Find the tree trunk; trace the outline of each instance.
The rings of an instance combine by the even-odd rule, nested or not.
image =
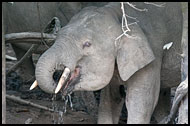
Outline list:
[[[183,31],[182,42],[183,56],[184,56],[182,60],[182,71],[181,69],[182,81],[184,81],[188,76],[188,3],[184,3],[187,4],[187,6],[184,11],[183,16],[184,22],[183,27]],[[179,114],[178,123],[181,124],[188,124],[188,94],[186,94],[186,95],[181,102],[180,106],[179,107]]]
[[[188,93],[181,102],[179,109],[179,114],[178,123],[181,124],[188,124]]]
[[[4,35],[4,31],[3,16],[3,11],[2,14],[2,124],[5,124],[6,122],[6,100],[5,96],[6,92],[5,77],[6,73],[5,75],[5,48]]]

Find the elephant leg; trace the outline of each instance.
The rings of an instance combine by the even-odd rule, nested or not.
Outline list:
[[[119,84],[117,85],[118,82],[112,80],[109,85],[108,85],[103,89],[102,90],[100,96],[100,101],[98,115],[98,124],[118,124],[120,115],[121,113],[124,102],[124,98],[122,97],[120,92],[121,92],[120,86]]]
[[[98,113],[98,124],[113,124],[112,115],[111,104],[110,89],[110,85],[106,86],[103,90],[102,88],[100,96],[100,101]]]
[[[20,73],[23,80],[24,81],[32,80],[30,79],[34,76],[35,72],[35,68],[33,63],[32,56],[29,56],[31,57],[25,59],[23,63],[22,63],[20,67],[19,72]],[[13,44],[12,45],[12,46],[18,60],[19,60],[25,55],[26,51],[20,48]]]
[[[112,103],[112,114],[113,124],[118,124],[122,110],[123,105],[125,100],[123,97],[119,103],[115,102]]]
[[[127,82],[126,100],[125,100],[128,113],[128,117],[127,122],[129,124],[145,124],[150,123],[151,116],[157,103],[160,90],[160,64],[153,61],[155,62],[153,62],[140,70],[131,77]]]
[[[153,116],[153,117],[157,123],[158,123],[167,116],[168,116],[170,111],[171,106],[171,102],[170,98],[171,100],[170,92],[171,94],[171,89],[169,88],[165,89],[161,89],[160,92],[158,103],[154,111]]]

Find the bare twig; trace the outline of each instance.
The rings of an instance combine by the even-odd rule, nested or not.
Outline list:
[[[17,58],[7,55],[5,55],[6,59],[14,61],[18,60],[17,59]]]
[[[140,12],[144,11],[148,11],[148,9],[144,8],[145,9],[140,9],[135,7],[136,5],[131,4],[133,3],[125,2],[127,4],[134,9],[138,11],[142,11]]]
[[[157,4],[150,2],[143,2],[146,4],[153,5],[157,7],[166,7],[164,5],[167,3]]]
[[[37,8],[38,12],[39,22],[41,33],[41,40],[44,45],[48,48],[49,48],[49,47],[45,41],[44,42],[43,36],[41,22],[40,11],[39,2],[37,2]]]
[[[122,15],[123,13],[122,18],[122,29],[123,33],[116,38],[115,41],[115,46],[117,46],[117,40],[119,39],[124,35],[128,37],[129,38],[134,38],[128,34],[126,33],[130,31],[131,31],[128,26],[129,26],[129,24],[128,24],[126,16],[128,17],[136,20],[136,18],[126,15],[124,7],[124,3],[122,2],[121,1],[121,5]],[[130,25],[135,24],[137,23],[135,22],[133,23],[130,24]]]
[[[121,8],[123,16],[122,17],[122,28],[123,32],[131,31],[128,26],[127,20],[125,14],[126,16],[124,6],[123,2],[121,2]],[[124,30],[124,27],[128,28],[126,29],[128,30]]]
[[[30,57],[35,50],[39,47],[39,45],[33,44],[23,57],[12,67],[11,66],[10,70],[5,74],[8,75],[13,71],[17,69],[23,62],[26,58]]]
[[[8,43],[30,43],[37,44],[41,44],[41,33],[35,32],[22,32],[20,33],[14,33],[6,34],[5,37],[5,42]],[[43,36],[45,40],[49,43],[52,43],[56,38],[56,36],[52,34],[49,34],[43,33]]]
[[[117,40],[119,39],[124,35],[128,36],[129,35],[125,33],[131,30],[129,28],[128,26],[126,16],[123,2],[121,2],[121,5],[122,15],[123,13],[122,18],[122,29],[123,33],[116,38],[115,41],[115,46],[117,46]],[[124,30],[124,26],[126,29],[127,30]]]
[[[49,111],[54,112],[54,110],[45,106],[44,106],[37,104],[34,103],[30,101],[27,101],[13,95],[10,95],[6,94],[6,98],[13,101],[23,104],[31,105],[31,106],[41,109]]]
[[[35,76],[32,76],[31,78],[26,81],[26,83],[30,82],[30,81],[34,82],[35,80]]]
[[[124,3],[128,5],[134,9],[141,12],[144,11],[148,12],[147,11],[149,10],[145,8],[143,9],[137,8],[136,5],[133,4],[129,2],[121,2],[121,5],[122,15],[123,13],[122,18],[122,29],[123,33],[116,38],[115,41],[115,46],[117,46],[117,40],[119,39],[124,35],[128,37],[129,37],[133,38],[131,36],[126,33],[129,31],[131,31],[129,27],[127,27],[134,24],[138,24],[136,23],[139,22],[135,17],[127,16],[129,15],[125,14]],[[159,5],[151,2],[143,2],[146,4],[152,5],[158,7],[164,7],[165,3]],[[128,24],[126,16],[129,18],[136,20],[137,21],[129,24]]]
[[[128,24],[128,26],[135,24],[137,24],[137,22],[133,22],[133,23]]]
[[[126,14],[125,14],[127,17],[132,19],[137,20],[137,17],[133,17]]]

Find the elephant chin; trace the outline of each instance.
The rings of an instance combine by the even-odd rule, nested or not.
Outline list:
[[[79,81],[76,83],[75,83],[73,91],[95,91],[99,90],[103,88],[107,85],[108,85],[113,75],[113,74],[112,70],[109,74],[107,74],[103,72],[91,71],[87,71],[89,72],[84,71],[83,67],[82,66],[80,73],[80,81]]]
[[[80,82],[80,79],[81,75],[80,70],[81,68],[77,66],[74,71],[70,73],[68,77],[64,79],[65,80],[61,83],[60,84],[61,80],[61,79],[65,78],[63,77],[64,75],[64,71],[60,79],[59,80],[58,84],[56,89],[60,87],[58,86],[61,85],[59,90],[61,89],[61,92],[63,96],[67,96],[65,95],[72,93],[73,90],[76,84]],[[55,90],[55,93],[57,93],[59,92]]]
[[[103,88],[108,84],[109,84],[109,81],[105,81],[104,79],[104,81],[100,78],[102,77],[98,77],[93,79],[84,79],[86,80],[82,79],[82,78],[86,76],[81,76],[81,79],[80,82],[76,83],[74,87],[73,91],[95,91],[99,90]]]

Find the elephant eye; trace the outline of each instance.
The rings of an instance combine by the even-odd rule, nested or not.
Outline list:
[[[91,45],[91,43],[89,42],[85,42],[83,45],[83,49],[86,47],[90,47]]]

